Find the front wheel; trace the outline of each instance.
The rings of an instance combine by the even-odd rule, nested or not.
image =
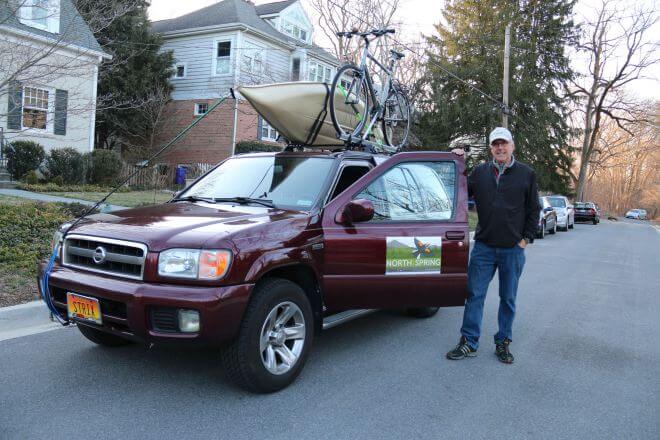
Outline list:
[[[421,307],[417,308],[410,308],[405,310],[405,313],[409,316],[420,318],[428,318],[433,316],[437,314],[439,307]]]
[[[544,239],[546,230],[546,225],[544,221],[541,225],[540,232],[539,230],[538,237],[540,239]]]
[[[389,146],[399,150],[405,145],[409,133],[410,123],[410,108],[408,99],[399,87],[393,87],[390,92],[386,101],[382,119],[382,127],[384,140]]]
[[[222,359],[228,376],[238,385],[250,391],[262,393],[275,392],[289,385],[301,372],[311,348],[314,332],[313,317],[310,303],[303,289],[295,283],[284,279],[272,278],[259,283],[254,289],[251,300],[244,315],[239,334],[230,346],[222,352]]]
[[[365,73],[355,65],[348,64],[341,67],[335,76],[330,90],[329,109],[332,122],[337,133],[338,137],[354,135],[359,135],[369,117],[370,107],[369,93]]]

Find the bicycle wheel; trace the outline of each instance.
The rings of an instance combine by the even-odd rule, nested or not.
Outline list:
[[[386,144],[398,150],[402,148],[405,144],[409,133],[410,123],[410,108],[408,100],[402,90],[398,87],[393,87],[390,91],[384,107],[382,122],[383,134]]]
[[[369,93],[365,76],[361,70],[352,64],[348,64],[341,67],[335,76],[331,87],[329,104],[332,122],[339,137],[353,134],[358,135],[364,126],[369,114],[370,106]]]

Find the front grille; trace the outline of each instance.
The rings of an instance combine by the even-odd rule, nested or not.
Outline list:
[[[150,307],[150,317],[152,329],[159,332],[179,332],[178,317],[178,311],[176,308],[162,307]]]
[[[143,279],[144,265],[147,251],[145,244],[111,239],[76,235],[72,234],[66,237],[63,248],[63,265],[80,268],[96,272],[108,274],[135,279]]]

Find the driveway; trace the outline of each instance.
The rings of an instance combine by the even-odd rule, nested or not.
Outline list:
[[[0,341],[0,439],[64,438],[189,439],[576,439],[658,439],[660,324],[659,270],[660,233],[647,224],[603,221],[600,225],[576,224],[575,229],[538,240],[527,249],[527,266],[521,281],[512,349],[517,362],[509,367],[498,362],[493,354],[492,335],[496,330],[497,290],[490,290],[485,310],[483,343],[476,358],[448,362],[443,354],[457,343],[463,308],[442,309],[433,319],[410,319],[394,312],[379,312],[328,331],[319,337],[302,376],[290,387],[274,395],[251,395],[233,387],[224,377],[217,352],[207,349],[132,346],[116,349],[97,348],[71,328]]]

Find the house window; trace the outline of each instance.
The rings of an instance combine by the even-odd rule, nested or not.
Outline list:
[[[269,141],[276,142],[279,135],[279,133],[271,126],[264,120],[262,118],[261,127],[261,140],[265,140]]]
[[[331,73],[332,74],[331,68],[320,63],[314,61],[310,61],[308,71],[309,72],[308,77],[310,81],[313,81],[329,83],[332,81]]]
[[[283,21],[283,31],[292,37],[304,42],[307,42],[308,31],[288,21]]]
[[[20,8],[19,15],[19,19],[23,24],[53,33],[59,33],[59,24],[60,0],[24,0]]]
[[[293,58],[292,63],[292,81],[299,81],[300,79],[300,58]]]
[[[259,46],[252,44],[246,43],[246,46],[242,49],[243,55],[243,62],[244,70],[251,73],[261,74],[263,71],[263,48]]]
[[[208,103],[195,103],[194,115],[197,116],[203,115],[203,114],[207,113],[208,109]]]
[[[179,79],[186,78],[187,71],[186,64],[184,63],[179,63],[175,65],[174,79]]]
[[[216,44],[214,64],[215,64],[215,74],[221,75],[222,74],[229,74],[231,71],[231,41],[217,41]]]
[[[23,90],[23,100],[22,125],[24,129],[31,128],[45,130],[47,129],[47,116],[49,108],[49,100],[50,92],[45,89],[30,87],[25,87]]]

